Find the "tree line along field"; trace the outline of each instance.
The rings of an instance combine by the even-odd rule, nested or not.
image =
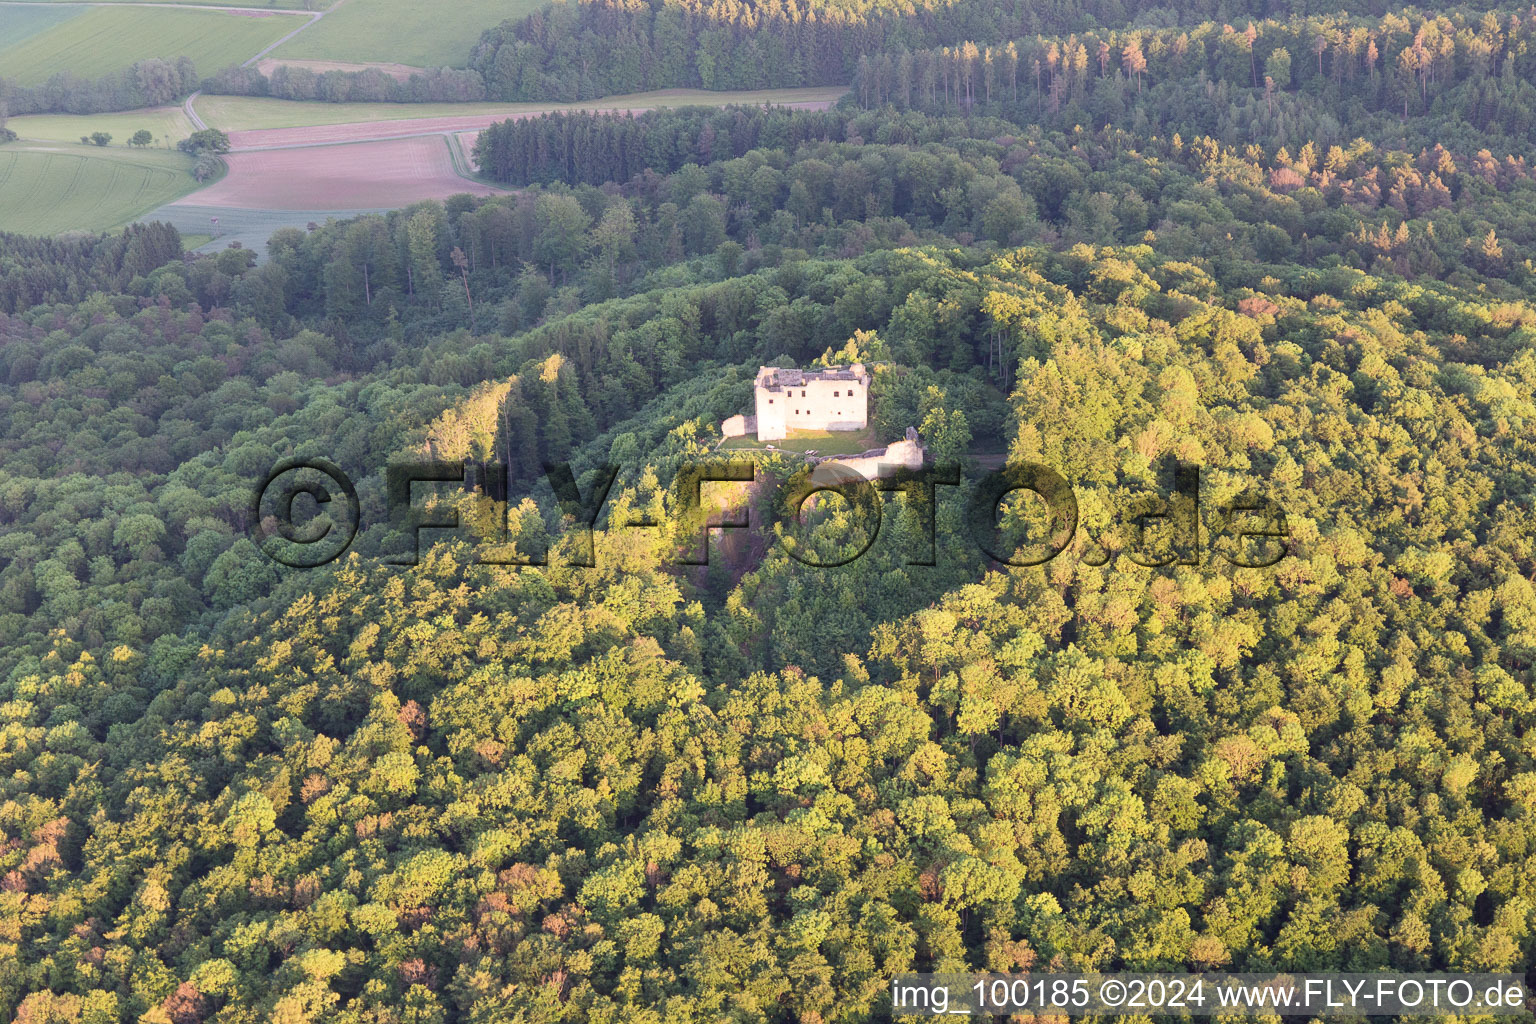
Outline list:
[[[99,150],[94,147],[22,148],[14,145],[0,148],[0,222],[10,231],[39,235],[117,228],[193,189],[195,183],[189,172],[192,159],[178,152],[113,150]]]
[[[450,15],[435,0],[348,0],[323,19],[273,52],[273,58],[282,59],[402,64],[417,67],[463,67],[482,32],[505,19],[519,19],[544,6],[542,0],[461,0],[453,4]]]
[[[124,69],[141,60],[189,58],[201,73],[209,73],[241,63],[301,24],[294,16],[279,12],[254,14],[141,6],[91,7],[76,5],[65,9],[75,12],[64,19],[29,32],[27,26],[37,23],[30,7],[0,5],[0,37],[6,41],[0,51],[0,74],[22,86],[36,85],[63,71],[88,80]],[[8,27],[13,18],[22,26],[20,39],[12,35]],[[37,8],[51,14],[56,8]]]

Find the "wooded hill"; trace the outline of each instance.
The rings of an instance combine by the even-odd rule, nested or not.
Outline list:
[[[1212,25],[1090,3],[971,31],[982,12],[852,10],[837,32],[905,25],[915,75],[906,95],[871,56],[847,106],[824,112],[740,109],[530,118],[486,131],[481,163],[519,193],[434,203],[274,235],[265,262],[244,249],[191,258],[164,225],[104,238],[0,240],[0,1011],[29,1022],[888,1021],[890,975],[907,970],[1524,970],[1536,952],[1536,519],[1536,330],[1532,150],[1521,126],[1527,13],[1445,14],[1429,73],[1386,67],[1432,34],[1414,13],[1280,21],[1226,17]],[[806,567],[772,529],[715,540],[709,567],[680,567],[679,467],[720,456],[719,420],[747,409],[759,365],[869,365],[872,430],[884,440],[916,426],[937,460],[1032,459],[1069,479],[1080,509],[1075,541],[1047,565],[1012,568],[984,558],[964,521],[970,484],[939,490],[933,566],[912,564],[927,511],[893,495],[871,550],[837,570]],[[280,458],[331,458],[356,480],[363,528],[341,562],[302,572],[268,561],[251,542],[250,491]],[[407,569],[385,564],[413,541],[387,507],[386,466],[429,457],[503,462],[509,500],[448,489],[465,525]],[[1136,502],[1169,494],[1175,464],[1199,465],[1205,532],[1193,563],[1146,567],[1131,557],[1163,544],[1126,526]],[[1215,512],[1251,488],[1285,511],[1287,555],[1269,568],[1240,568]],[[606,463],[620,467],[588,569],[545,476],[545,462],[568,461],[584,495]],[[864,527],[845,503],[813,511],[798,554],[846,554]],[[681,8],[575,6],[547,16],[586,25],[704,17]],[[1319,74],[1307,31],[1330,22],[1376,39],[1376,74],[1330,35]],[[1004,505],[1007,550],[1036,550],[1044,523],[1035,503]],[[1034,80],[1033,59],[1075,38],[1091,63]],[[965,38],[991,40],[994,78],[967,78]],[[560,73],[611,51],[573,31]],[[764,477],[796,468],[792,455],[740,449]],[[1173,75],[1156,47],[1189,34],[1190,66]],[[949,79],[949,106],[920,89],[919,58]],[[542,570],[483,564],[507,552],[549,554]],[[1291,50],[1290,87],[1252,84]],[[1148,61],[1140,87],[1121,61],[1133,37]],[[1029,75],[994,77],[1010,39]]]

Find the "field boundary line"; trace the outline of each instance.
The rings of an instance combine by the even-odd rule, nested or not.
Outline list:
[[[337,146],[357,145],[438,136],[446,138],[456,132],[439,129],[363,138],[312,142],[233,147],[230,154],[279,151],[286,150],[323,148]],[[472,131],[472,127],[463,131]]]

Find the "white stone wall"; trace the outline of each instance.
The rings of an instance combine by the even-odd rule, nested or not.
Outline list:
[[[874,480],[899,468],[920,469],[924,462],[924,449],[917,441],[905,440],[890,444],[882,455],[875,456],[833,459],[821,465],[833,463],[851,468],[869,480]]]
[[[787,432],[785,412],[788,406],[782,395],[760,386],[755,389],[756,433],[759,441],[769,441],[782,439],[787,436]]]
[[[721,431],[723,436],[727,438],[739,437],[754,433],[757,428],[756,417],[737,414],[721,422]]]
[[[770,368],[761,369],[755,392],[755,406],[758,440],[765,441],[782,439],[792,430],[856,431],[867,427],[868,377],[860,364],[852,368],[855,377],[825,379],[815,376],[816,371],[807,371],[800,383],[784,383],[771,387],[762,383],[772,372]]]

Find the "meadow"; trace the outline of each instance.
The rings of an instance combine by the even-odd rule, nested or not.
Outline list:
[[[311,5],[307,6],[305,0],[152,0],[156,4],[224,7],[241,8],[291,10],[324,10],[330,6],[335,0],[310,0]],[[24,5],[43,9],[70,5],[76,0],[5,0],[6,4]],[[142,4],[146,0],[92,0],[98,4]]]
[[[72,143],[97,131],[105,131],[113,136],[112,148],[126,146],[128,139],[138,130],[149,130],[155,139],[151,148],[161,149],[172,148],[179,141],[189,136],[194,129],[182,108],[178,106],[165,106],[125,112],[82,115],[52,114],[20,116],[9,119],[7,126],[25,140],[32,140]]]
[[[507,19],[521,18],[543,6],[542,0],[460,0],[453,5],[451,17],[435,0],[348,0],[312,27],[272,53],[277,58],[356,62],[383,62],[423,67],[464,66],[483,31]]]
[[[0,55],[25,41],[85,12],[87,8],[79,4],[21,3],[14,4],[0,3],[0,39],[5,41],[0,48]]]
[[[572,104],[550,103],[339,103],[307,102],[251,97],[200,95],[195,102],[196,111],[208,124],[229,131],[287,128],[406,119],[503,114],[507,116],[563,110],[616,110],[739,104],[834,102],[847,91],[845,87],[806,88],[736,92],[710,92],[688,89],[677,89],[631,94]]]
[[[146,152],[75,146],[27,147],[13,144],[0,149],[0,222],[8,231],[43,235],[78,230],[105,231],[132,222],[145,213],[192,190],[196,184],[190,173],[191,158],[177,152],[150,151]]]
[[[292,15],[274,14],[249,15],[218,11],[150,7],[94,6],[15,41],[0,21],[0,36],[8,41],[0,51],[0,65],[6,77],[23,85],[37,85],[58,72],[70,72],[82,78],[96,78],[149,58],[190,58],[200,73],[208,74],[243,62],[300,25]],[[16,17],[15,11],[30,12],[31,8],[5,5],[0,18]]]

